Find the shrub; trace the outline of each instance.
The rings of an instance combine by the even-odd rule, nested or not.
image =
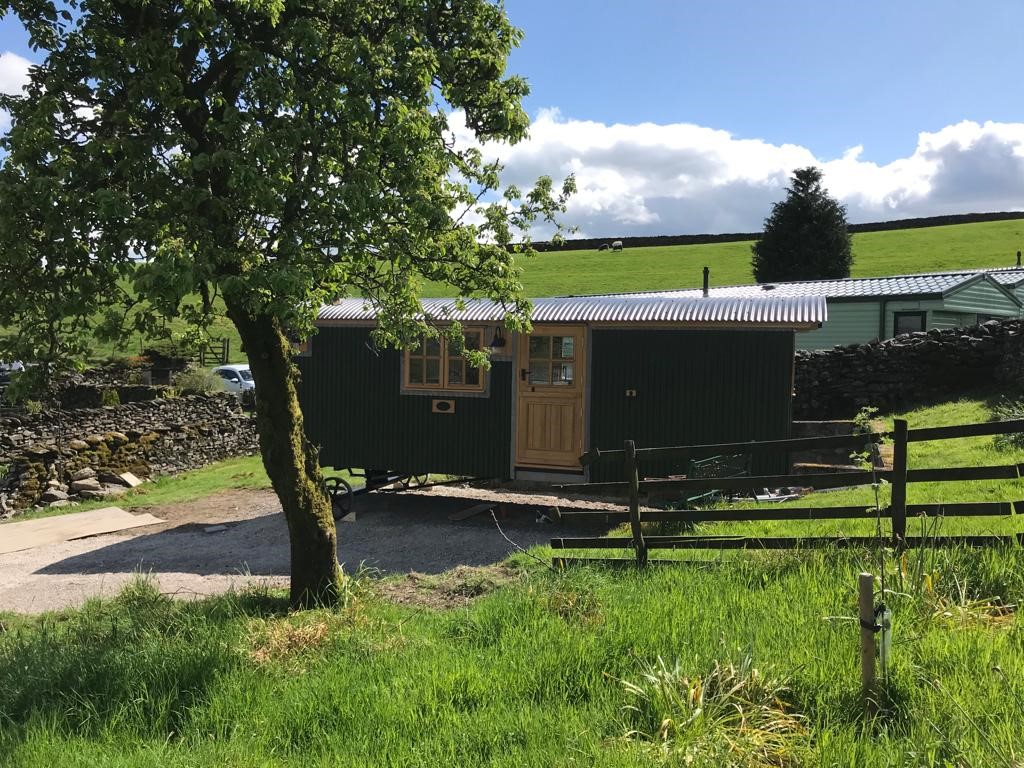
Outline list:
[[[116,389],[108,388],[101,391],[101,406],[117,406],[121,404],[119,393]]]
[[[992,410],[994,420],[1000,421],[1024,419],[1024,400],[1003,398]],[[1024,449],[1024,433],[1012,433],[1008,434],[998,435],[994,438],[994,446],[998,450]]]
[[[177,375],[174,380],[174,386],[181,395],[200,394],[210,394],[224,391],[223,380],[211,371],[198,368],[189,368]]]
[[[40,401],[32,399],[27,399],[23,401],[23,406],[26,412],[30,415],[37,415],[42,412],[43,406]]]

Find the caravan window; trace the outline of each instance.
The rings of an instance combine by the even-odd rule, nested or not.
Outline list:
[[[473,367],[462,355],[463,350],[480,350],[483,345],[483,329],[464,329],[463,342],[459,348],[448,339],[424,337],[415,345],[406,350],[404,356],[404,386],[413,389],[451,389],[477,391],[483,391],[483,375],[479,368]]]
[[[926,320],[926,312],[896,312],[894,315],[894,336],[925,330]]]

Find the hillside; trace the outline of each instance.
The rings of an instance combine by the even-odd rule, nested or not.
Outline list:
[[[527,296],[542,296],[699,287],[704,265],[710,266],[712,285],[744,284],[753,282],[750,266],[750,241],[635,248],[620,252],[576,251],[539,253],[526,262],[523,283]],[[853,235],[854,264],[852,277],[864,277],[973,268],[1013,266],[1017,249],[1024,247],[1024,219],[911,229],[857,233]],[[451,295],[444,286],[429,285],[425,293],[429,296]]]

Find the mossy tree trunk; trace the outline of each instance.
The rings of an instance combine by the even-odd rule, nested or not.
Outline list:
[[[250,316],[243,308],[228,301],[228,313],[239,332],[254,377],[257,425],[263,463],[282,506],[289,530],[291,567],[290,596],[292,606],[297,608],[336,604],[340,591],[341,572],[337,560],[337,539],[330,501],[323,489],[323,480],[316,449],[306,438],[296,387],[296,373],[292,361],[292,349],[277,320],[269,315]]]

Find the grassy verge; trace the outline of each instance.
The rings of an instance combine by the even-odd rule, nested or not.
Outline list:
[[[0,521],[0,525],[14,522],[94,509],[109,506],[117,506],[129,510],[166,504],[191,502],[226,490],[269,489],[271,485],[260,456],[229,458],[200,469],[173,476],[162,477],[131,490],[119,497],[85,502],[75,506],[52,509],[31,510],[7,521]],[[346,471],[325,471],[329,475],[336,475],[351,479]]]
[[[895,597],[896,643],[885,708],[877,720],[864,720],[858,699],[855,573],[871,564],[848,551],[750,556],[732,565],[651,569],[648,573],[580,569],[559,574],[524,566],[522,578],[458,611],[436,612],[397,607],[379,599],[364,584],[343,610],[286,614],[280,598],[271,594],[234,595],[196,603],[174,603],[139,584],[115,600],[57,616],[20,620],[0,636],[0,750],[9,766],[211,766],[234,765],[452,766],[999,765],[1018,753],[1024,674],[1020,628],[992,596],[1020,597],[1021,552],[954,552],[924,580]]]
[[[192,501],[221,491],[233,489],[255,489],[270,488],[270,483],[259,456],[228,459],[200,469],[174,476],[162,477],[131,490],[121,497],[86,502],[72,507],[64,507],[29,511],[6,522],[12,522],[94,509],[113,505],[129,510],[157,505]]]

